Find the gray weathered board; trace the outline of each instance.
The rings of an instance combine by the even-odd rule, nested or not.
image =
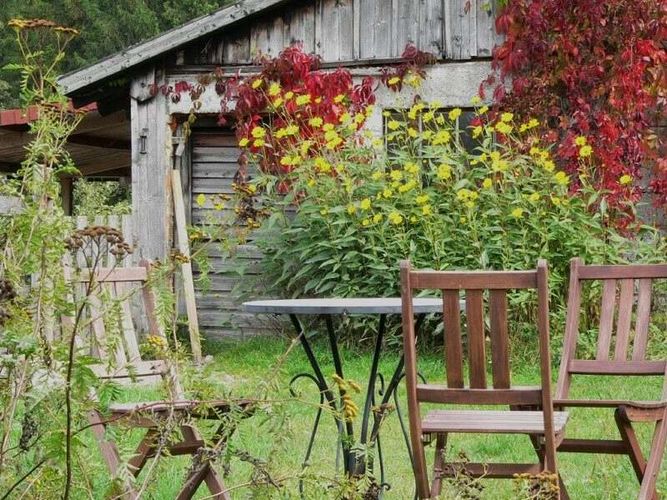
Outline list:
[[[179,52],[175,60],[177,65],[189,66],[206,64],[227,65],[249,64],[258,53],[275,56],[285,47],[293,43],[301,43],[306,52],[314,52],[322,57],[323,62],[366,61],[399,58],[408,43],[442,58],[461,60],[490,57],[494,46],[500,39],[494,29],[494,2],[490,0],[315,0],[292,3],[279,9],[270,9],[246,22],[242,21],[190,45]]]
[[[204,337],[246,338],[254,335],[268,333],[276,326],[275,320],[243,312],[236,296],[239,284],[244,281],[261,279],[259,265],[261,254],[252,244],[239,246],[233,261],[228,260],[220,242],[214,241],[206,244],[205,248],[201,250],[208,260],[210,269],[205,278],[195,264],[195,286],[200,329]],[[225,224],[236,219],[233,207],[218,196],[233,194],[232,184],[238,168],[239,151],[233,131],[219,129],[214,131],[196,130],[191,137],[192,178],[191,187],[191,224],[200,226]]]
[[[352,297],[350,298],[316,298],[248,301],[243,304],[243,310],[250,313],[312,315],[365,314],[401,314],[402,310],[401,297],[395,297],[380,298],[374,297]],[[437,313],[442,311],[443,303],[441,298],[422,297],[413,299],[413,309],[415,314]]]

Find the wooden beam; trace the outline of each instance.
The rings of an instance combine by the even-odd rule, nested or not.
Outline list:
[[[65,94],[71,94],[139,65],[148,62],[165,53],[192,42],[214,32],[264,10],[287,2],[287,0],[241,0],[230,6],[194,20],[180,27],[168,31],[143,43],[138,44],[106,58],[86,68],[62,76],[59,80],[59,84],[63,87]]]
[[[155,98],[142,102],[131,98],[131,124],[132,144],[131,153],[132,175],[132,199],[133,215],[138,222],[135,229],[137,238],[135,242],[140,259],[164,259],[170,251],[172,242],[171,191],[170,181],[172,140],[168,123],[169,119],[166,98],[162,93],[158,93]],[[137,90],[152,82],[153,70],[151,69],[136,78],[132,84]],[[160,70],[157,75],[158,84],[163,81],[163,74]]]
[[[76,134],[68,137],[68,143],[93,147],[98,148],[112,149],[125,150],[129,151],[131,148],[131,140],[108,138],[98,136],[94,136],[87,134]]]

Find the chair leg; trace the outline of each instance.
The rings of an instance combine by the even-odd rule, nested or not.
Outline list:
[[[192,498],[202,482],[205,482],[214,500],[230,500],[231,498],[225,488],[222,480],[217,473],[211,466],[210,462],[204,458],[204,462],[200,464],[196,464],[193,469],[187,477],[183,486],[177,497],[177,500],[188,500]],[[201,439],[198,432],[192,426],[184,425],[180,427],[185,442],[199,441]]]
[[[616,408],[614,415],[620,435],[627,448],[629,457],[636,475],[640,483],[643,481],[646,467],[646,459],[645,459],[639,444],[633,427],[630,421],[620,408]]]
[[[128,462],[128,467],[131,473],[136,477],[138,476],[148,460],[149,456],[154,453],[155,447],[155,439],[159,432],[154,428],[149,428],[144,437],[137,447],[135,454]]]
[[[436,498],[440,495],[442,487],[442,478],[441,474],[445,459],[447,437],[447,433],[439,433],[436,438],[435,453],[433,472],[433,479],[431,487],[431,495]]]
[[[91,429],[100,449],[103,458],[112,477],[115,478],[119,477],[119,471],[123,466],[116,444],[106,439],[106,425],[100,413],[92,410],[89,414],[89,421],[91,425]],[[124,490],[121,497],[128,500],[134,500],[138,498],[138,494],[129,481],[123,479],[122,484]]]
[[[664,453],[667,440],[667,409],[663,414],[663,418],[656,423],[651,449],[641,485],[638,500],[649,500],[658,498],[656,490],[656,483]]]

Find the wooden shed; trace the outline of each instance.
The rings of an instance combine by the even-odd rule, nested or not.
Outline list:
[[[122,110],[129,111],[131,126],[131,170],[134,240],[139,256],[147,258],[162,258],[170,252],[173,244],[173,215],[169,175],[172,168],[180,169],[188,221],[193,224],[200,222],[206,211],[195,202],[198,195],[229,192],[238,156],[233,129],[216,126],[215,116],[220,112],[220,98],[211,87],[200,96],[201,107],[191,135],[185,138],[180,124],[193,105],[185,94],[178,102],[150,89],[183,81],[195,84],[202,75],[221,67],[223,74],[251,74],[257,70],[252,61],[257,54],[277,55],[284,47],[296,42],[303,44],[303,50],[321,55],[324,68],[348,67],[355,78],[379,74],[382,68],[399,61],[405,47],[410,43],[437,56],[437,63],[427,68],[429,76],[419,94],[426,100],[438,100],[446,108],[468,106],[480,83],[489,74],[492,49],[498,42],[494,27],[494,2],[479,0],[243,0],[109,57],[93,65],[62,77],[60,81],[67,95],[79,106],[95,101],[107,114]],[[229,295],[235,279],[226,272],[223,261],[212,256],[213,287],[207,291],[200,291],[198,304],[200,324],[205,335],[242,337],[256,333],[263,328],[240,313]],[[366,126],[378,134],[383,132],[383,107],[395,106],[396,95],[379,89],[376,109]],[[403,90],[405,101],[411,100],[410,90]],[[248,249],[248,258],[257,257],[252,249]]]

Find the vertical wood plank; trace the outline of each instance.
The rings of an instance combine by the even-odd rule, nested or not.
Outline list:
[[[108,227],[116,229],[121,230],[119,219],[118,215],[109,215],[107,218],[107,223],[106,223]],[[107,244],[107,257],[106,255],[107,261],[107,267],[116,267],[121,263],[116,259],[115,255],[111,254]]]
[[[627,359],[632,313],[634,298],[634,279],[621,279],[620,284],[619,311],[618,314],[615,352],[614,356],[616,360],[625,360]]]
[[[569,391],[571,376],[569,372],[569,364],[576,354],[576,350],[580,318],[581,294],[581,284],[579,280],[579,268],[582,264],[581,258],[573,258],[570,262],[570,266],[567,307],[564,336],[565,335],[556,391],[556,399],[565,399]]]
[[[125,242],[129,245],[134,253],[133,237],[132,220],[132,214],[127,214],[122,216],[121,221],[121,229]],[[124,267],[130,267],[132,262],[132,253],[124,257],[121,264]]]
[[[510,387],[510,361],[507,306],[507,295],[505,290],[491,290],[489,307],[490,309],[490,330],[493,383],[494,388],[503,389]]]
[[[419,30],[419,40],[418,45],[421,50],[433,53],[436,57],[440,58],[444,53],[444,33],[443,10],[443,0],[421,0]]]
[[[392,28],[392,1],[379,2],[374,0],[358,0],[359,4],[359,28],[356,33],[359,41],[359,57],[363,59],[385,58],[393,55],[391,34]]]
[[[473,23],[475,14],[473,11],[477,7],[472,1],[464,0],[445,0],[445,11],[446,31],[445,35],[446,45],[446,54],[447,58],[457,60],[463,60],[470,59],[472,54],[472,49],[476,50],[476,27]]]
[[[461,332],[459,294],[458,290],[443,290],[443,311],[445,358],[445,363],[448,387],[453,388],[464,388],[463,371],[463,358]]]
[[[633,345],[633,360],[645,360],[648,341],[648,334],[651,309],[652,283],[652,279],[640,279],[638,282],[638,296],[636,313],[635,334]]]
[[[468,350],[470,377],[470,387],[482,389],[486,387],[486,365],[483,304],[483,290],[466,290],[466,311],[468,342]]]
[[[322,4],[321,16],[319,20],[320,26],[320,43],[318,47],[318,51],[324,61],[329,62],[347,60],[351,60],[353,56],[354,38],[353,29],[354,25],[353,0],[322,0]]]
[[[616,300],[616,280],[611,279],[604,280],[602,296],[600,322],[598,340],[598,348],[596,358],[598,360],[608,360],[609,356]]]
[[[477,50],[475,55],[479,57],[491,57],[494,46],[501,43],[503,39],[496,33],[495,26],[495,22],[497,11],[496,2],[485,0],[476,0],[476,20]]]
[[[392,28],[392,38],[395,42],[395,52],[391,55],[400,56],[408,44],[418,45],[420,38],[420,28],[423,29],[419,24],[420,18],[420,1],[408,0],[398,0],[398,10],[396,19],[396,23]]]
[[[120,303],[121,315],[121,325],[129,362],[132,363],[141,360],[136,332],[134,326],[130,301],[132,297],[132,291],[128,282],[118,282],[114,284],[116,295]]]
[[[249,63],[251,59],[250,44],[250,34],[249,27],[245,27],[225,35],[222,43],[224,44],[222,58],[222,65],[228,65],[245,64]]]

